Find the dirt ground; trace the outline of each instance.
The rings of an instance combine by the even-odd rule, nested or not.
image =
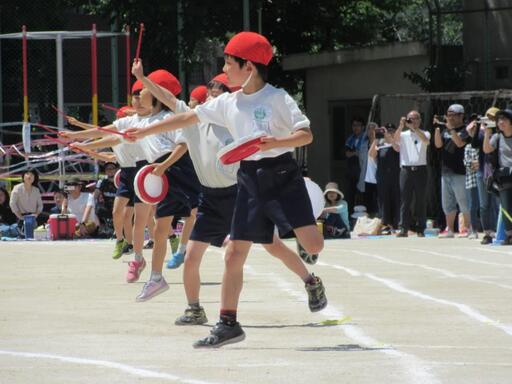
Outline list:
[[[191,343],[205,336],[218,317],[223,250],[210,248],[203,260],[201,297],[209,319],[208,326],[180,327],[174,325],[175,318],[182,314],[186,303],[180,269],[164,271],[170,290],[143,304],[134,301],[149,273],[147,267],[140,282],[128,284],[123,280],[131,255],[117,261],[110,258],[113,241],[39,242],[0,242],[1,277],[0,282],[0,383],[191,383],[195,384],[236,383],[512,383],[512,248],[501,246],[481,246],[478,241],[465,239],[404,239],[386,238],[380,239],[327,241],[318,263],[310,268],[325,282],[329,305],[323,312],[309,313],[303,283],[259,246],[253,247],[246,266],[239,318],[247,334],[245,341],[215,350],[194,350]],[[145,258],[150,261],[150,251],[145,251]]]

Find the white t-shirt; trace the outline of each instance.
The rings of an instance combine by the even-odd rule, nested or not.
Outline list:
[[[248,136],[261,132],[277,137],[286,137],[297,130],[310,127],[310,122],[298,107],[296,102],[285,91],[266,84],[261,90],[252,94],[244,94],[242,90],[232,93],[225,93],[216,98],[196,107],[195,111],[200,121],[205,124],[209,123],[225,127],[229,130],[235,141]],[[294,150],[291,146],[262,151],[250,156],[245,160],[257,160],[269,157],[275,157]]]
[[[120,144],[113,146],[112,149],[120,166],[124,168],[129,167],[136,167],[136,162],[144,159],[142,152],[141,145],[139,142],[132,142],[123,140]],[[117,129],[117,130],[122,132],[129,128],[140,127],[147,118],[149,117],[145,116],[132,115],[134,116],[128,116],[114,121],[113,124]]]
[[[227,128],[212,124],[208,124],[200,123],[184,128],[182,132],[182,136],[187,142],[188,148],[196,173],[201,184],[206,187],[213,188],[223,188],[231,186],[237,183],[237,172],[239,167],[239,163],[228,165],[223,165],[217,158],[217,153],[225,146],[231,143],[233,139]],[[186,112],[190,109],[184,101],[178,100],[176,106],[176,113]]]
[[[418,136],[417,134],[409,130],[408,131],[402,132],[400,138],[400,166],[422,166],[427,164],[427,149],[428,145],[424,144]],[[422,131],[426,137],[430,140],[430,133],[426,131]]]
[[[74,200],[69,194],[68,199],[68,211],[76,216],[78,222],[81,222],[87,205],[92,207],[87,221],[92,221],[98,225],[100,224],[98,219],[95,213],[95,204],[93,195],[89,193],[82,192],[78,198]]]
[[[178,131],[164,132],[147,136],[142,140],[140,142],[144,157],[149,163],[152,163],[161,157],[171,152],[176,148],[177,144],[185,142],[185,140],[181,135],[181,130],[176,130]],[[173,115],[175,115],[169,111],[161,111],[145,120],[140,127],[144,127],[153,124]]]

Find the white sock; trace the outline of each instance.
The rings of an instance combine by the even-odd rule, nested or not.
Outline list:
[[[186,244],[182,244],[180,243],[178,250],[178,252],[184,254],[186,250],[186,246],[187,246]]]
[[[150,280],[155,282],[159,282],[162,278],[162,273],[157,272],[153,271],[151,273]]]
[[[135,257],[134,255],[135,261],[140,262],[142,261],[143,257],[144,256],[140,253],[141,254],[135,253]]]

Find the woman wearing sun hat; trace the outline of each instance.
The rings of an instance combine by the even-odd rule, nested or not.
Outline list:
[[[324,218],[324,234],[325,238],[350,238],[350,227],[348,215],[348,205],[344,198],[344,194],[339,190],[337,182],[329,182],[326,186],[324,191],[325,207],[322,213],[322,217]]]

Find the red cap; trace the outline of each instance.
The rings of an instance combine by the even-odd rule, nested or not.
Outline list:
[[[224,50],[224,53],[233,56],[237,57],[256,63],[267,65],[271,60],[273,56],[273,52],[272,47],[268,40],[263,36],[254,32],[240,32],[231,38]]]
[[[205,85],[201,85],[196,87],[192,90],[190,94],[190,98],[194,98],[196,100],[201,104],[205,102],[207,97],[207,88]]]
[[[118,118],[122,118],[127,116],[126,112],[124,111],[132,109],[128,106],[124,106],[120,108],[119,108],[116,113],[116,117]]]
[[[143,89],[143,85],[141,81],[140,80],[136,80],[136,81],[132,86],[131,94],[132,92],[132,94]]]
[[[166,70],[162,69],[159,69],[154,71],[147,76],[150,80],[166,89],[176,96],[180,93],[182,89],[181,85],[179,81],[176,77]]]
[[[211,81],[215,81],[219,82],[223,84],[230,89],[231,92],[234,92],[242,88],[239,86],[230,86],[227,76],[225,73],[221,73],[213,78]]]

